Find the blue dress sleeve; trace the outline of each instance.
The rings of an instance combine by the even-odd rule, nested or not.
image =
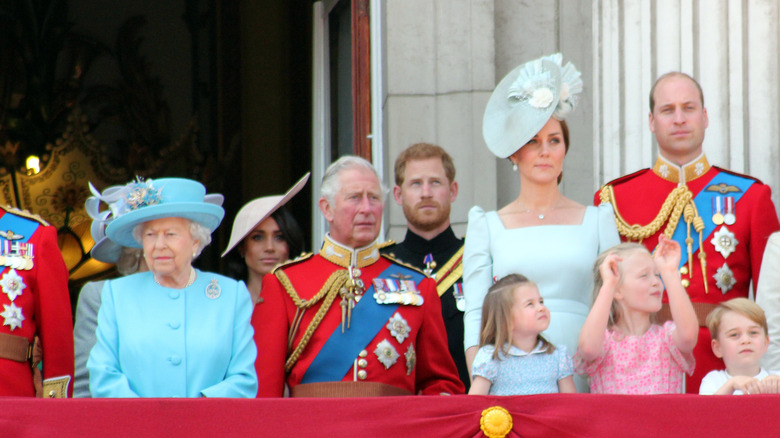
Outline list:
[[[140,396],[131,389],[129,381],[123,373],[119,361],[119,341],[116,314],[112,285],[112,281],[107,281],[104,285],[101,295],[101,303],[97,321],[96,342],[90,353],[87,363],[87,368],[89,372],[89,389],[93,397],[130,398],[136,398]]]
[[[568,352],[566,346],[562,345],[557,347],[553,354],[557,355],[557,374],[557,380],[560,380],[564,378],[574,374],[574,368],[572,358]]]
[[[258,384],[255,366],[257,351],[254,339],[254,331],[250,321],[252,313],[254,307],[251,302],[251,297],[244,282],[240,280],[237,284],[235,307],[235,316],[233,320],[233,327],[232,350],[230,362],[224,380],[212,386],[202,390],[201,394],[207,397],[253,398],[257,396]]]
[[[463,284],[465,304],[464,325],[464,349],[479,345],[479,336],[483,301],[488,289],[492,285],[493,267],[490,240],[490,233],[485,212],[480,207],[476,206],[469,210],[463,262],[464,267]]]
[[[478,376],[485,378],[492,383],[495,381],[497,374],[497,361],[491,357],[495,349],[494,345],[485,345],[479,349],[475,357],[472,368],[472,378]]]
[[[614,211],[612,205],[608,203],[602,203],[598,208],[598,221],[599,243],[599,254],[608,249],[620,243],[620,239],[615,220]]]

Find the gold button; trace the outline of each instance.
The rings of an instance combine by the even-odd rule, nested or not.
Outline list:
[[[368,353],[367,350],[363,350],[359,353],[359,357],[363,358],[367,357]]]
[[[688,267],[685,265],[680,268],[680,273],[683,275],[687,275],[689,272]]]
[[[690,285],[690,281],[687,279],[682,279],[682,283],[681,281],[683,287],[686,288]]]
[[[367,374],[366,370],[359,370],[358,373],[358,377],[360,380],[364,380],[367,378]]]
[[[56,394],[55,390],[51,390],[49,394],[49,396],[50,398],[54,398]]]
[[[365,368],[367,365],[367,360],[362,358],[358,360],[358,366],[362,368]]]

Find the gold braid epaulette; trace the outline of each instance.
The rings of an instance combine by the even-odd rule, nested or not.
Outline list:
[[[50,224],[40,216],[32,213],[26,210],[18,209],[20,208],[9,206],[11,205],[8,205],[1,207],[5,210],[10,213],[36,221],[45,226],[49,226]]]
[[[301,340],[286,360],[285,367],[286,373],[290,371],[311,339],[314,332],[318,327],[327,312],[331,306],[340,289],[344,286],[349,278],[349,274],[347,270],[339,270],[331,274],[320,291],[309,300],[301,299],[295,290],[288,276],[281,270],[276,270],[274,274],[291,298],[298,309],[294,320],[288,335],[288,351],[291,349],[293,340],[304,311],[316,304],[325,297],[325,299],[321,306],[307,327]]]
[[[693,195],[686,186],[679,186],[671,191],[662,205],[660,210],[654,219],[648,225],[629,224],[622,216],[619,211],[615,197],[612,185],[606,184],[600,192],[600,199],[602,203],[608,202],[612,205],[615,215],[615,220],[619,234],[633,241],[641,241],[653,235],[662,227],[664,223],[667,223],[664,233],[670,240],[686,205],[691,202]]]

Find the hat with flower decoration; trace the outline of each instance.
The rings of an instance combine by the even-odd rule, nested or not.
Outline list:
[[[574,109],[576,102],[576,95],[582,91],[583,85],[580,72],[570,63],[562,67],[562,55],[558,53],[530,61],[515,68],[503,78],[495,89],[488,102],[483,119],[483,137],[490,151],[500,158],[507,158],[522,147],[538,133],[552,116],[561,121]]]
[[[140,248],[142,244],[134,239],[132,233],[134,228],[141,223],[162,218],[176,217],[188,219],[203,225],[210,231],[216,229],[224,216],[224,210],[221,206],[223,195],[216,194],[206,195],[205,188],[201,183],[190,179],[174,178],[149,179],[143,180],[138,178],[123,187],[120,191],[120,197],[109,206],[114,218],[107,225],[105,232],[109,239],[122,246]]]

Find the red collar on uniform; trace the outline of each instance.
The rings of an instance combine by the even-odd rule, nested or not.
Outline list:
[[[329,234],[326,234],[322,247],[319,253],[325,259],[339,266],[346,268],[353,266],[359,268],[371,265],[379,259],[380,255],[377,240],[369,245],[361,248],[352,248],[342,245],[331,238]]]
[[[683,184],[696,179],[704,175],[710,170],[711,166],[708,162],[703,152],[699,157],[681,167],[676,164],[659,155],[652,170],[657,175],[663,179],[674,183]]]

